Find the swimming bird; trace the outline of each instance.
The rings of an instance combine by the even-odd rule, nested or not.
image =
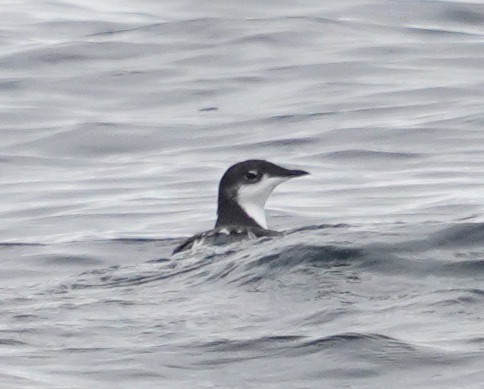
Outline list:
[[[281,234],[280,232],[269,230],[264,209],[266,202],[273,190],[280,184],[292,178],[310,174],[302,170],[289,170],[264,160],[246,160],[230,167],[224,174],[219,184],[217,219],[214,229],[196,235],[186,240],[174,249],[173,254],[190,249],[195,245],[205,243],[219,245],[245,239],[266,236],[276,236]]]

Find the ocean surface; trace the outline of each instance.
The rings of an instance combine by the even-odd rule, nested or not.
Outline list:
[[[483,388],[484,369],[484,1],[256,0],[139,0],[0,0],[0,389],[21,388]],[[289,181],[277,188],[267,205],[269,227],[286,233],[282,237],[248,241],[171,256],[173,248],[188,236],[214,227],[217,187],[221,175],[232,163],[258,157],[284,166],[311,171],[311,175]]]

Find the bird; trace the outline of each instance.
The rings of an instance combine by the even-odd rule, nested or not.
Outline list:
[[[173,254],[188,250],[201,244],[221,245],[245,239],[267,236],[279,236],[281,232],[269,230],[264,208],[267,200],[274,189],[280,184],[292,178],[308,175],[309,173],[303,170],[293,170],[287,169],[265,160],[252,159],[236,163],[228,168],[220,180],[218,191],[218,206],[215,227],[211,230],[197,234],[185,240],[173,250]]]

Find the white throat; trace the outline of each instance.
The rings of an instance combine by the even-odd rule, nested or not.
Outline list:
[[[268,229],[268,227],[264,208],[257,205],[258,204],[250,203],[246,203],[244,204],[240,204],[241,208],[245,211],[245,213],[264,229]]]
[[[241,185],[238,189],[237,194],[237,199],[238,203],[245,213],[264,229],[268,229],[268,227],[264,207],[268,198],[276,186],[288,179],[284,177],[270,177],[264,176],[258,183]]]

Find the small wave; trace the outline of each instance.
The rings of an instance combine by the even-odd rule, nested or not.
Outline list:
[[[351,226],[348,224],[339,223],[341,224],[319,224],[300,227],[293,229],[289,230],[287,234],[292,234],[298,232],[307,231],[322,230],[330,228],[346,228]]]
[[[361,149],[353,149],[349,150],[344,150],[326,153],[321,156],[328,158],[340,160],[340,159],[349,160],[356,160],[354,159],[363,160],[361,159],[370,160],[374,160],[380,164],[383,160],[404,160],[420,158],[423,155],[416,153],[407,153],[397,152],[381,151]]]
[[[137,286],[145,284],[179,277],[204,268],[210,261],[210,259],[198,261],[194,263],[187,263],[182,266],[178,266],[177,262],[161,259],[147,262],[144,266],[151,265],[147,271],[143,266],[124,268],[116,266],[105,269],[99,269],[92,271],[82,273],[73,283],[67,283],[62,285],[62,290],[69,289],[106,288],[111,288]]]
[[[161,238],[163,239],[157,238],[112,238],[111,241],[129,245],[131,244],[148,243],[160,243],[173,242],[177,240],[173,238]]]
[[[422,278],[430,275],[449,277],[466,277],[481,273],[484,268],[484,259],[472,257],[468,252],[465,258],[456,259],[454,255],[435,257],[435,249],[440,249],[442,241],[463,244],[462,239],[478,240],[484,230],[482,225],[462,225],[457,228],[447,229],[435,235],[434,239],[398,239],[395,243],[383,242],[387,237],[376,236],[377,241],[369,242],[367,231],[358,232],[358,226],[348,229],[341,225],[322,225],[304,227],[290,231],[279,239],[262,239],[239,242],[228,245],[195,252],[187,252],[185,256],[178,258],[159,257],[134,266],[99,269],[81,274],[77,279],[66,285],[67,289],[127,287],[170,280],[175,280],[178,285],[198,285],[220,283],[240,287],[262,286],[266,281],[269,283],[290,273],[295,277],[300,277],[301,282],[308,282],[312,279],[322,277],[326,280],[358,280],[360,273],[366,272],[393,276]],[[134,244],[159,241],[155,239],[122,238],[113,241],[119,244]],[[60,256],[51,259],[51,263],[72,263],[71,259]],[[82,263],[90,258],[74,258],[74,263]],[[330,239],[332,243],[338,240],[345,243],[323,244]],[[477,236],[469,238],[470,232]],[[304,243],[309,239],[313,244]],[[174,239],[164,240],[169,243]]]
[[[62,293],[69,289],[106,288],[136,286],[171,279],[175,280],[181,285],[189,285],[220,282],[242,286],[257,283],[266,279],[273,279],[275,274],[283,274],[292,268],[301,266],[303,269],[307,267],[329,269],[350,266],[353,259],[363,258],[363,250],[344,247],[332,246],[291,245],[281,247],[279,242],[262,239],[258,241],[239,242],[234,249],[233,245],[210,252],[190,254],[183,258],[172,259],[166,258],[159,258],[147,261],[140,265],[124,267],[115,266],[83,272],[74,281],[65,283],[61,287]],[[74,260],[76,264],[90,259],[82,257],[76,258],[59,256],[49,259],[51,263],[69,264]],[[132,243],[138,240],[129,239],[120,243]]]
[[[468,260],[460,261],[453,263],[448,263],[443,266],[445,271],[446,271],[453,275],[461,275],[476,276],[480,274],[484,273],[484,259],[478,259],[474,260]]]
[[[26,343],[24,342],[13,339],[10,339],[0,338],[0,345],[5,346],[17,346],[26,345]]]
[[[317,266],[330,266],[335,262],[340,262],[362,257],[363,251],[359,249],[331,246],[320,246],[297,245],[290,246],[278,253],[263,256],[249,263],[246,267],[249,269],[262,266],[272,268],[289,268],[304,263],[311,264]]]
[[[44,263],[51,265],[94,265],[103,263],[104,262],[100,259],[84,255],[49,255],[45,256]]]
[[[462,296],[458,296],[451,298],[445,299],[429,305],[430,306],[435,306],[443,308],[444,307],[448,307],[457,306],[459,311],[463,305],[466,309],[471,305],[475,304],[476,305],[482,303],[482,298],[478,298],[481,296],[460,295]]]
[[[329,347],[338,347],[345,346],[349,344],[353,347],[354,343],[379,344],[380,346],[396,348],[403,350],[404,349],[408,351],[415,351],[414,347],[408,343],[396,339],[391,337],[379,334],[353,333],[343,333],[306,341],[297,346],[298,349],[303,349],[307,352],[316,352]]]
[[[299,341],[300,341],[306,338],[302,336],[298,336],[291,335],[287,336],[266,336],[245,340],[230,340],[226,339],[203,343],[197,346],[210,351],[226,351],[233,352],[242,351],[259,350],[266,347],[275,348],[285,348],[289,346],[294,346]]]
[[[248,339],[224,339],[208,342],[200,343],[196,346],[212,357],[200,364],[213,365],[220,361],[228,362],[225,354],[233,355],[232,361],[237,361],[267,357],[268,353],[272,357],[277,356],[286,357],[308,355],[316,353],[325,353],[344,352],[347,357],[353,360],[358,360],[370,358],[376,363],[393,363],[397,360],[410,364],[426,361],[446,363],[446,359],[441,352],[427,347],[423,348],[405,341],[382,334],[370,333],[345,332],[316,338],[297,335],[287,335],[265,336]]]
[[[484,245],[484,223],[464,223],[449,227],[437,233],[432,237],[432,241],[439,247],[459,247],[480,246]]]
[[[20,247],[39,246],[43,246],[43,244],[39,243],[20,242],[0,242],[0,248],[5,247],[5,248],[14,247]]]

